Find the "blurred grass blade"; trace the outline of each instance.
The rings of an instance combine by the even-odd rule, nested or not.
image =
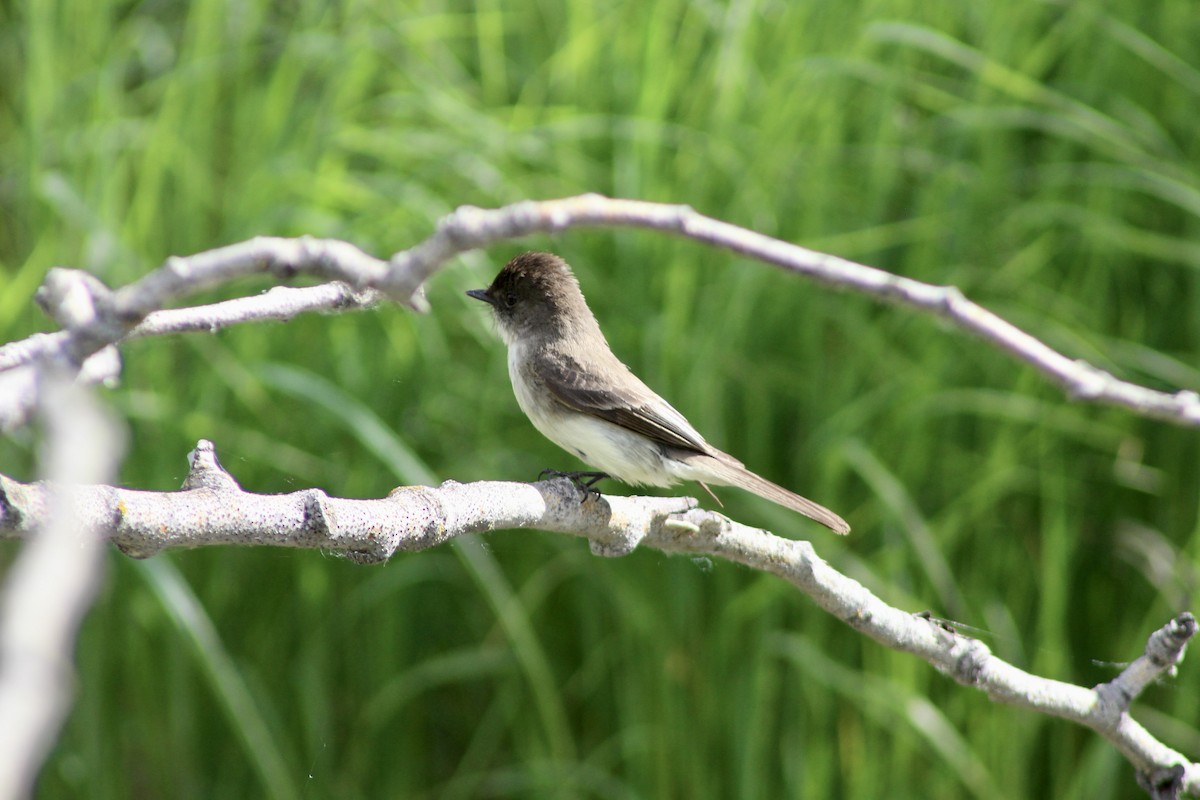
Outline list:
[[[493,556],[476,535],[457,539],[457,550],[490,604],[526,678],[550,753],[555,760],[564,763],[575,760],[575,749],[571,730],[549,659],[534,630],[525,608]]]
[[[312,402],[328,411],[334,419],[342,423],[366,449],[375,454],[399,481],[416,484],[435,485],[440,482],[431,468],[388,426],[372,410],[331,382],[310,371],[283,363],[268,363],[260,366],[258,373],[269,386]]]
[[[961,735],[947,719],[944,713],[925,697],[915,693],[911,687],[895,680],[864,674],[832,659],[817,645],[804,636],[788,634],[779,636],[774,643],[776,651],[806,675],[841,695],[865,717],[889,727],[897,723],[911,727],[943,761],[973,797],[1000,800],[1003,796],[969,739]]]
[[[230,724],[244,745],[247,759],[261,777],[265,796],[287,800],[302,796],[291,776],[293,771],[276,745],[276,738],[259,709],[255,696],[242,678],[212,622],[190,587],[167,557],[159,557],[134,563],[187,644],[191,646],[196,661],[208,678],[212,689],[225,713]]]
[[[917,506],[912,495],[896,474],[859,440],[852,440],[844,446],[845,461],[854,468],[873,491],[891,511],[893,516],[907,535],[920,557],[920,563],[938,593],[943,608],[958,619],[973,619],[953,572],[925,516]]]

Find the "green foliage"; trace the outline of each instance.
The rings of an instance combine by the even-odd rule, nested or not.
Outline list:
[[[45,328],[29,298],[51,265],[75,265],[121,285],[176,255],[264,234],[343,237],[383,256],[416,243],[451,208],[593,192],[673,202],[780,237],[963,291],[1058,348],[1153,386],[1199,389],[1200,141],[1200,41],[1190,0],[1108,2],[565,2],[129,3],[16,0],[0,10],[0,340]],[[516,532],[467,541],[369,569],[314,553],[243,549],[177,553],[138,564],[113,553],[106,590],[82,630],[78,704],[40,785],[38,797],[731,797],[1140,797],[1129,768],[1105,742],[1068,724],[991,704],[915,660],[869,643],[780,582],[730,565],[641,553],[609,563],[562,536]],[[123,385],[107,394],[133,433],[121,482],[147,490],[178,487],[194,440],[209,437],[242,485],[260,492],[319,486],[336,495],[384,496],[398,481],[532,479],[543,466],[573,466],[519,415],[485,311],[464,297],[520,248],[551,247],[572,261],[615,350],[714,441],[759,471],[843,513],[856,530],[843,541],[753,498],[723,492],[729,514],[789,535],[815,537],[821,553],[895,604],[959,620],[1019,667],[1085,685],[1108,679],[1170,615],[1190,605],[1196,567],[1197,433],[1067,401],[1032,370],[931,320],[823,288],[687,241],[628,231],[590,231],[471,253],[432,281],[428,317],[392,308],[127,345]],[[1193,755],[1200,750],[1196,669],[1141,703],[1153,728]],[[0,470],[34,477],[34,440],[25,433],[0,442]],[[249,283],[206,299],[257,290]]]

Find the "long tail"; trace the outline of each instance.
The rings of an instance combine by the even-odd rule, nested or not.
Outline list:
[[[822,524],[838,534],[844,535],[850,532],[850,527],[839,515],[820,505],[771,482],[748,470],[737,460],[718,451],[719,456],[705,458],[706,472],[710,472],[709,482],[738,487],[799,513]]]

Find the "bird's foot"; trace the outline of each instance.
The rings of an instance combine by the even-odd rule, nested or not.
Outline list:
[[[568,478],[583,494],[581,503],[586,501],[591,496],[600,497],[600,492],[594,488],[594,484],[603,479],[610,477],[607,473],[596,471],[564,471],[548,468],[539,473],[539,480],[547,476]]]

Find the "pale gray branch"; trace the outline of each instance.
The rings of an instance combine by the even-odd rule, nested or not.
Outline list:
[[[809,542],[789,540],[695,507],[690,498],[590,496],[584,501],[578,488],[565,479],[529,484],[492,482],[400,487],[381,500],[357,500],[331,497],[316,488],[283,495],[261,495],[245,492],[219,464],[212,443],[202,440],[190,456],[191,470],[180,492],[143,492],[101,485],[74,488],[75,515],[133,557],[147,557],[168,549],[232,544],[314,548],[341,553],[361,562],[382,562],[399,552],[428,549],[465,534],[520,528],[559,532],[586,538],[597,555],[625,555],[641,545],[665,552],[719,557],[783,578],[811,597],[821,608],[888,647],[915,654],[960,683],[986,692],[992,699],[1071,720],[1091,728],[1109,740],[1132,762],[1144,786],[1156,792],[1200,791],[1200,766],[1155,739],[1129,713],[1130,702],[1150,683],[1174,671],[1197,627],[1191,614],[1180,615],[1150,637],[1145,654],[1109,683],[1090,689],[1032,675],[996,657],[983,642],[964,636],[931,618],[890,607],[861,584],[841,574],[819,557]],[[39,528],[55,487],[45,483],[22,484],[0,475],[0,537],[25,534]]]
[[[373,290],[357,290],[342,282],[333,282],[309,287],[294,287],[276,286],[262,294],[205,305],[151,312],[121,340],[123,341],[154,336],[193,332],[213,333],[235,324],[264,321],[287,321],[300,314],[315,311],[338,311],[366,308],[377,304],[381,296]]]
[[[55,482],[44,485],[36,510],[37,535],[26,545],[5,577],[0,606],[0,798],[30,797],[37,773],[55,741],[71,705],[76,684],[72,655],[77,628],[93,600],[104,564],[102,542],[108,523],[85,512],[86,484],[112,480],[123,449],[120,427],[93,398],[91,389],[75,383],[69,376],[49,369],[44,376],[43,406],[47,432],[41,466]],[[0,496],[1,516],[7,517],[6,500]]]
[[[373,289],[413,308],[423,309],[422,284],[455,255],[521,237],[581,227],[634,227],[661,231],[705,242],[824,282],[942,317],[1026,362],[1056,382],[1073,398],[1118,406],[1139,414],[1188,426],[1200,425],[1200,395],[1189,389],[1167,394],[1121,380],[1091,364],[1068,357],[963,296],[957,288],[927,284],[785,242],[698,213],[686,206],[616,199],[590,194],[554,200],[521,202],[493,210],[464,206],[441,220],[433,236],[384,262],[344,242],[328,240],[260,238],[187,257],[176,257],[133,284],[111,292],[93,277],[70,270],[52,270],[39,293],[39,301],[65,330],[63,336],[41,335],[0,347],[0,373],[37,359],[60,358],[78,365],[100,349],[130,335],[149,315],[202,289],[248,275],[267,273],[286,279],[301,274],[342,281],[355,293]],[[254,310],[219,303],[206,307],[213,323],[143,328],[138,335],[218,328],[235,322],[285,318],[301,311],[344,307],[344,299],[327,298],[302,306],[289,306],[292,296],[261,297]],[[36,401],[28,392],[0,396],[0,423],[8,420],[9,427],[28,418],[26,407]],[[349,305],[360,306],[375,301],[372,295],[356,295]]]
[[[1086,362],[1069,358],[965,297],[956,287],[931,285],[791,244],[697,213],[688,206],[615,199],[592,194],[558,200],[522,202],[494,210],[462,207],[441,221],[434,237],[393,257],[389,284],[379,287],[399,298],[424,282],[442,262],[461,252],[534,233],[547,233],[576,227],[621,226],[645,228],[676,234],[717,246],[836,286],[853,289],[895,303],[938,315],[1003,349],[1053,379],[1074,398],[1124,407],[1141,415],[1190,426],[1200,425],[1200,395],[1193,391],[1163,393],[1122,380]]]

